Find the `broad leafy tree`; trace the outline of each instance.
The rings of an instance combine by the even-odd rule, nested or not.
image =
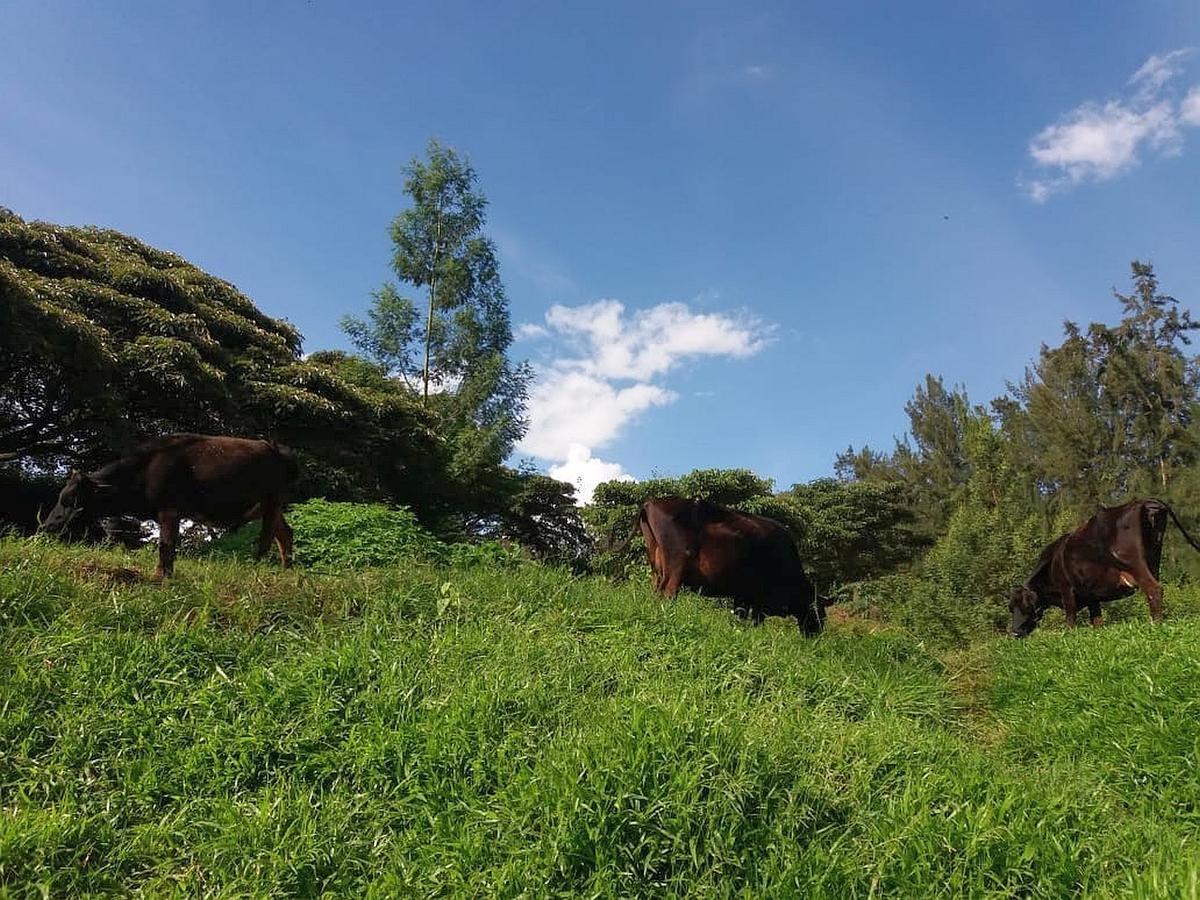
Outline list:
[[[302,454],[308,490],[348,497],[379,496],[394,479],[394,469],[419,465],[439,454],[433,419],[410,396],[375,390],[348,377],[346,369],[327,360],[301,358],[301,336],[290,324],[266,316],[231,284],[207,274],[181,258],[114,231],[26,222],[11,212],[0,214],[0,460],[30,470],[51,470],[64,465],[94,466],[146,437],[183,430],[272,437],[293,445]]]
[[[914,515],[907,502],[907,491],[898,483],[843,482],[827,478],[796,485],[778,497],[794,506],[801,526],[798,538],[803,560],[813,579],[824,588],[885,574],[912,563],[930,543],[916,528]]]

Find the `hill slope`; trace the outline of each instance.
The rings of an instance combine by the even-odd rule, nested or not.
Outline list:
[[[0,806],[0,884],[19,895],[43,886],[56,896],[92,891],[300,893],[634,894],[661,893],[836,896],[1195,895],[1200,879],[1199,775],[1200,623],[1192,620],[991,642],[946,662],[903,633],[839,630],[808,641],[782,620],[750,628],[701,597],[661,603],[642,585],[617,585],[532,566],[513,571],[427,566],[334,576],[184,559],[179,579],[162,588],[138,581],[149,559],[8,540],[0,544]]]

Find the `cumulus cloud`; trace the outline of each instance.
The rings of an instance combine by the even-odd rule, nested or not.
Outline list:
[[[529,431],[521,443],[521,449],[543,459],[560,460],[568,458],[571,446],[600,447],[614,439],[625,425],[645,410],[673,402],[677,394],[656,385],[641,383],[622,388],[583,372],[553,367],[539,372],[528,402]]]
[[[565,364],[604,378],[645,380],[664,373],[689,356],[720,356],[747,357],[759,351],[767,337],[763,328],[752,320],[738,321],[726,315],[693,313],[684,303],[664,303],[626,317],[624,304],[614,300],[603,300],[577,307],[553,306],[546,314],[547,326],[566,338],[581,340],[587,355],[581,359],[564,360]]]
[[[596,486],[603,482],[612,480],[629,481],[634,480],[619,463],[609,462],[593,457],[590,450],[582,444],[570,444],[565,461],[550,468],[549,473],[552,477],[575,486],[577,500],[581,503],[590,502]]]
[[[1182,148],[1181,126],[1200,124],[1200,86],[1195,88],[1178,104],[1171,86],[1183,71],[1192,50],[1185,49],[1152,56],[1129,78],[1130,95],[1102,102],[1087,101],[1065,115],[1059,122],[1045,127],[1030,140],[1028,151],[1040,175],[1022,183],[1034,201],[1042,202],[1052,195],[1081,184],[1107,181],[1132,169],[1140,163],[1141,154],[1148,151],[1167,156],[1178,154]]]
[[[537,376],[528,401],[529,430],[519,446],[522,451],[552,463],[551,475],[576,485],[578,502],[589,503],[594,485],[612,478],[629,477],[620,464],[599,458],[593,454],[620,435],[625,428],[648,410],[674,402],[679,395],[659,382],[670,371],[688,361],[705,357],[745,358],[759,352],[769,339],[770,328],[749,316],[693,312],[685,303],[665,303],[631,313],[617,300],[602,300],[577,306],[554,305],[545,313],[544,324],[523,325],[517,332],[525,338],[551,342],[552,360],[537,367]]]

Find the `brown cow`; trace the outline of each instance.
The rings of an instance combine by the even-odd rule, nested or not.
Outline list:
[[[757,624],[767,615],[794,616],[806,634],[817,634],[823,626],[825,598],[819,597],[805,573],[793,538],[781,524],[770,518],[728,509],[706,501],[672,497],[647,501],[641,508],[638,521],[659,593],[673,598],[682,586],[709,594],[733,598],[740,614],[749,614]]]
[[[1162,589],[1158,580],[1163,540],[1169,516],[1192,546],[1200,550],[1168,505],[1158,500],[1134,500],[1118,507],[1104,508],[1074,531],[1060,537],[1043,551],[1032,574],[1024,584],[1014,589],[1010,598],[1011,634],[1017,638],[1030,634],[1050,606],[1062,607],[1068,627],[1075,627],[1078,607],[1083,606],[1088,609],[1093,627],[1101,624],[1101,603],[1128,597],[1140,588],[1146,595],[1152,617],[1156,622],[1162,619]]]
[[[235,527],[255,518],[263,519],[257,555],[262,558],[274,539],[285,567],[290,566],[292,531],[281,514],[287,490],[299,474],[295,458],[287,448],[268,441],[189,434],[171,434],[141,445],[132,453],[89,474],[73,470],[54,507],[41,528],[60,532],[81,518],[126,515],[155,520],[159,526],[159,561],[155,577],[164,578],[172,574],[180,518],[187,518],[223,527]]]

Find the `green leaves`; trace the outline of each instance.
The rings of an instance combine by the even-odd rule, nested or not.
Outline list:
[[[438,457],[431,416],[385,384],[364,382],[361,366],[347,365],[348,378],[341,377],[338,359],[300,360],[301,335],[289,324],[266,316],[230,284],[203,272],[176,255],[157,251],[119,232],[28,223],[11,214],[0,220],[0,385],[0,462],[18,460],[37,469],[66,464],[89,466],[110,460],[140,439],[174,430],[270,436],[295,445],[304,457],[305,490],[379,496],[382,466],[388,473],[414,459]]]
[[[612,481],[596,487],[593,504],[585,509],[584,516],[598,540],[597,570],[620,576],[644,562],[644,546],[635,519],[641,504],[650,499],[673,496],[697,498],[775,519],[789,529],[797,541],[804,567],[823,592],[835,585],[881,574],[912,560],[927,542],[913,529],[914,517],[907,504],[907,496],[901,486],[841,482],[825,478],[775,494],[773,482],[744,469],[728,470],[696,470],[677,479],[658,478],[640,482]]]
[[[1174,298],[1159,293],[1152,266],[1135,261],[1131,265],[1135,290],[1129,295],[1115,294],[1125,314],[1115,326],[1092,322],[1085,330],[1070,321],[1064,324],[1065,340],[1057,347],[1044,346],[1021,382],[1010,387],[1010,396],[996,403],[1008,431],[1028,449],[1022,465],[1023,473],[1064,506],[1083,516],[1100,503],[1113,503],[1136,489],[1160,492],[1169,487],[1173,478],[1197,459],[1197,444],[1191,433],[1194,406],[1200,397],[1200,373],[1195,358],[1186,350],[1192,332],[1199,326]]]
[[[477,177],[468,160],[433,139],[424,159],[413,159],[406,171],[405,191],[412,204],[393,220],[390,231],[394,248],[392,267],[398,278],[424,295],[420,301],[401,296],[398,286],[388,283],[375,292],[366,320],[345,316],[341,327],[360,351],[408,387],[417,389],[425,405],[438,410],[448,436],[474,429],[489,442],[488,453],[492,465],[500,465],[523,433],[525,392],[530,375],[525,366],[512,366],[506,356],[512,340],[507,300],[500,279],[494,244],[481,233],[485,221],[486,199],[477,188]]]

